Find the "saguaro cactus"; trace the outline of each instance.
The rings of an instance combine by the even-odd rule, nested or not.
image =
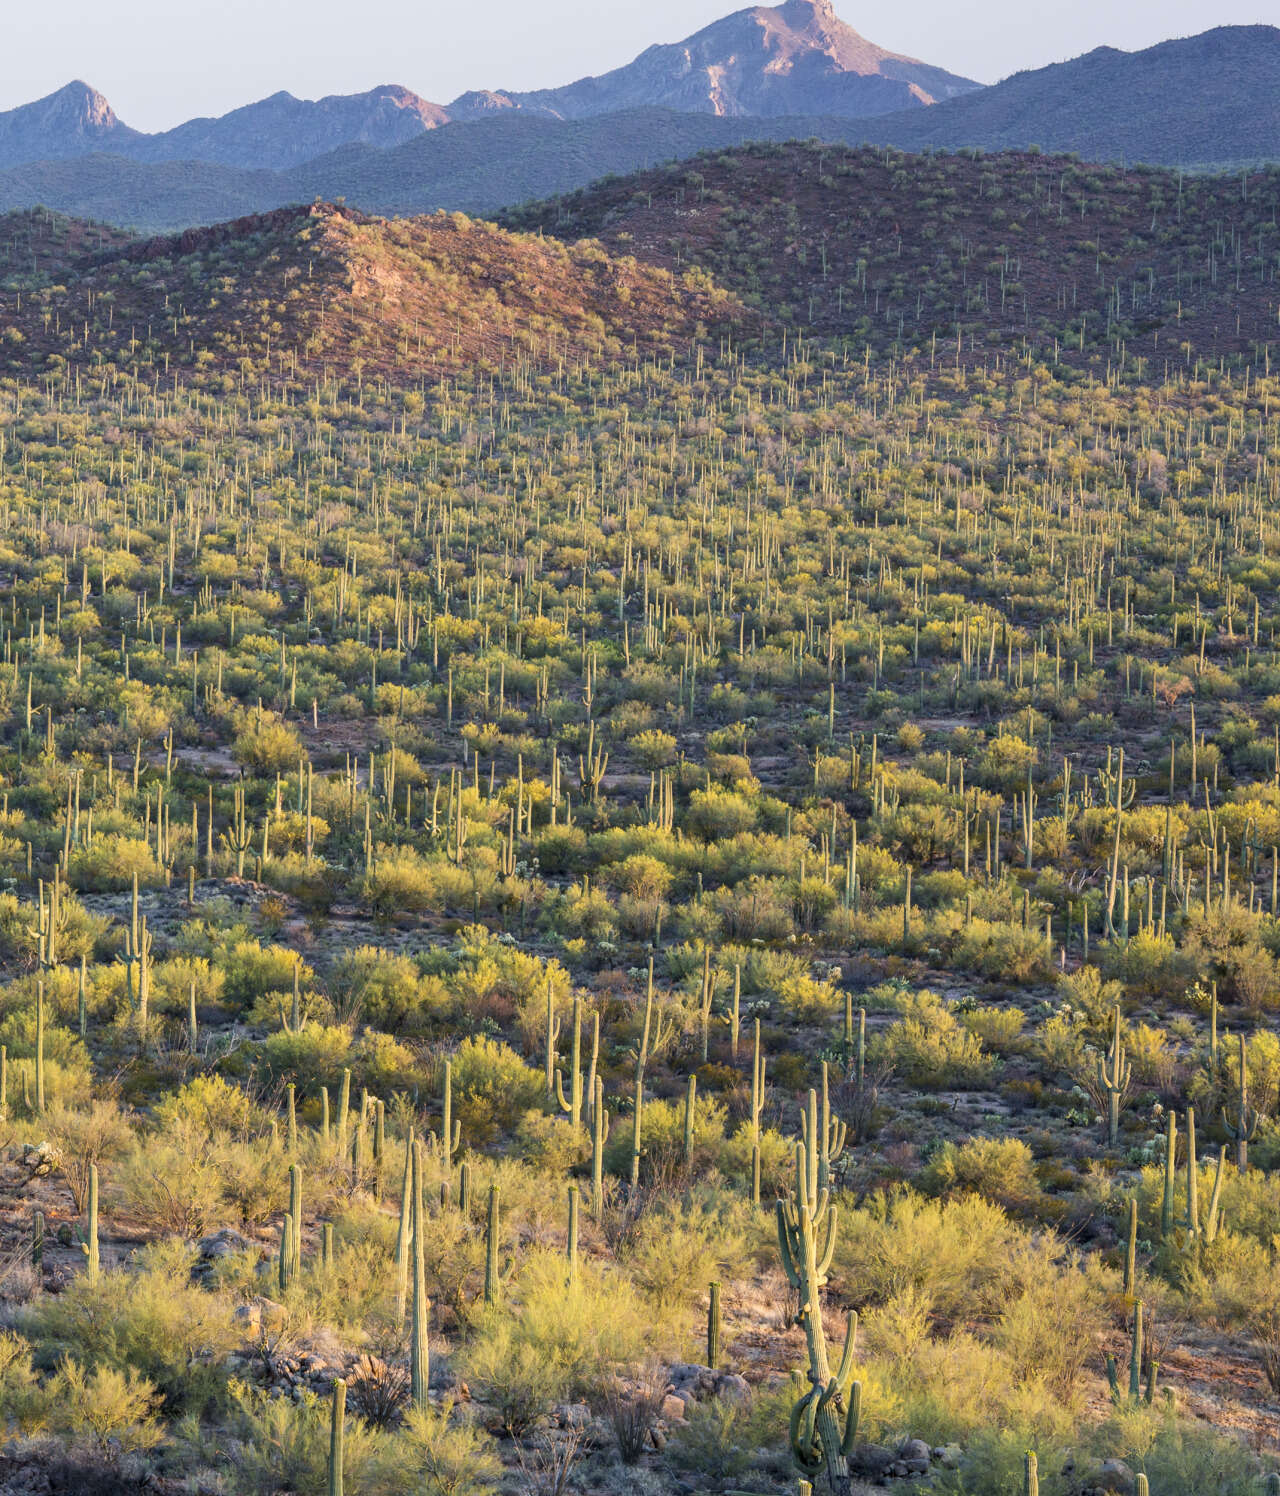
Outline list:
[[[408,1287],[409,1253],[413,1235],[413,1194],[416,1169],[414,1130],[411,1126],[407,1132],[396,1248],[396,1326],[402,1326],[406,1309]]]
[[[413,1232],[413,1288],[411,1342],[411,1396],[414,1407],[425,1410],[428,1405],[429,1367],[428,1321],[429,1307],[425,1284],[425,1257],[423,1219],[418,1154],[416,1148],[413,1153],[413,1177],[411,1181]]]
[[[499,1294],[498,1249],[499,1217],[500,1205],[499,1186],[495,1183],[490,1185],[486,1234],[486,1259],[484,1289],[484,1300],[486,1304],[495,1303]]]
[[[598,1223],[600,1219],[603,1205],[603,1155],[609,1129],[610,1117],[603,1104],[603,1080],[598,1074],[594,1083],[594,1095],[592,1109],[592,1213]]]
[[[332,1388],[330,1439],[328,1463],[328,1496],[344,1496],[344,1449],[346,1382],[341,1378],[336,1378]]]
[[[817,1092],[811,1089],[808,1094],[807,1110],[802,1116],[802,1132],[812,1168],[816,1166],[816,1186],[819,1191],[829,1187],[831,1167],[841,1156],[846,1144],[848,1132],[847,1125],[832,1115],[829,1093],[828,1062],[822,1061],[821,1109]]]
[[[1114,1026],[1112,1044],[1107,1056],[1097,1061],[1097,1079],[1100,1094],[1106,1098],[1107,1110],[1108,1146],[1113,1147],[1117,1145],[1120,1105],[1129,1087],[1131,1076],[1131,1065],[1126,1061],[1125,1050],[1121,1037],[1121,1017],[1118,1003],[1114,1010]]]
[[[1028,1451],[1025,1457],[1024,1470],[1024,1496],[1039,1496],[1038,1467],[1038,1461],[1035,1453]]]
[[[810,1388],[794,1405],[791,1416],[791,1445],[794,1461],[807,1478],[825,1471],[834,1496],[849,1496],[848,1458],[857,1438],[862,1386],[852,1378],[857,1325],[856,1315],[849,1315],[844,1347],[836,1373],[831,1374],[820,1297],[836,1243],[837,1215],[826,1190],[814,1196],[809,1187],[814,1170],[803,1143],[796,1144],[796,1181],[793,1196],[777,1203],[777,1231],[784,1273],[799,1296],[799,1320],[806,1336]]]
[[[85,1235],[81,1245],[86,1257],[86,1275],[90,1283],[97,1282],[100,1271],[99,1228],[98,1212],[99,1190],[98,1170],[96,1164],[91,1164],[89,1168],[86,1225]]]
[[[707,1327],[707,1365],[713,1369],[719,1365],[721,1353],[721,1284],[716,1280],[710,1284]]]
[[[1160,1228],[1161,1240],[1168,1240],[1173,1232],[1176,1171],[1176,1157],[1177,1125],[1176,1116],[1171,1110],[1168,1115],[1164,1161],[1164,1173]]]
[[[1260,1120],[1260,1114],[1248,1104],[1247,1048],[1245,1037],[1242,1033],[1239,1037],[1239,1068],[1240,1072],[1237,1107],[1234,1121],[1229,1117],[1225,1106],[1222,1112],[1223,1125],[1227,1135],[1236,1142],[1237,1154],[1237,1168],[1242,1173],[1247,1170],[1248,1146],[1256,1135]]]
[[[289,1213],[292,1223],[290,1242],[290,1265],[291,1277],[295,1277],[301,1270],[301,1241],[303,1213],[301,1168],[296,1164],[292,1164],[289,1169],[290,1191]]]
[[[1134,1402],[1142,1400],[1149,1404],[1153,1402],[1158,1374],[1158,1363],[1152,1361],[1149,1367],[1144,1391],[1142,1383],[1142,1368],[1144,1345],[1143,1302],[1138,1300],[1134,1306],[1131,1340],[1127,1401]],[[1113,1402],[1119,1406],[1127,1400],[1121,1389],[1115,1356],[1108,1354],[1106,1358],[1106,1368]]]
[[[692,1163],[696,1117],[697,1074],[692,1074],[688,1077],[685,1100],[683,1136],[683,1155],[685,1167],[690,1167]]]
[[[452,1086],[451,1061],[446,1060],[444,1066],[442,1102],[441,1147],[442,1160],[446,1174],[451,1173],[453,1158],[460,1145],[461,1121],[454,1122],[452,1114]]]
[[[293,1225],[291,1215],[286,1212],[282,1220],[277,1269],[277,1278],[279,1290],[282,1294],[287,1291],[292,1281],[292,1245]]]
[[[148,1027],[153,937],[149,930],[146,917],[139,912],[138,879],[136,872],[132,879],[130,920],[124,934],[123,951],[117,958],[126,968],[126,990],[129,1003],[137,1018],[140,1042],[145,1045]]]
[[[569,1092],[566,1096],[562,1073],[558,1067],[555,1071],[555,1092],[557,1103],[562,1111],[568,1116],[571,1128],[576,1138],[580,1128],[583,1097],[583,1079],[581,1065],[581,1007],[579,994],[575,993],[573,1000],[572,1022],[573,1026]]]
[[[761,1120],[765,1097],[765,1059],[761,1049],[760,1022],[758,1018],[754,1022],[751,1105],[750,1109],[752,1149],[751,1166],[751,1200],[753,1205],[759,1207],[761,1200]]]
[[[568,1281],[571,1285],[576,1281],[578,1272],[580,1191],[576,1182],[568,1185],[568,1220],[566,1242],[566,1256],[568,1267]]]
[[[37,984],[35,1067],[36,1111],[43,1116],[45,1109],[45,1083],[44,1050],[45,1015],[44,984],[41,979]]]
[[[557,1046],[562,1020],[556,1015],[553,987],[550,972],[548,972],[546,982],[545,1082],[546,1097],[549,1104],[555,1096]]]

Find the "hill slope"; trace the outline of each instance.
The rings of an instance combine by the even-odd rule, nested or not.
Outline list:
[[[554,239],[519,236],[456,214],[390,222],[325,205],[284,209],[174,236],[129,242],[35,213],[0,220],[12,249],[0,261],[1,368],[30,376],[51,365],[105,363],[224,374],[252,367],[293,374],[333,370],[410,382],[465,366],[544,362],[634,347],[661,353],[688,343],[703,327],[735,322],[740,313],[732,299],[659,268],[612,259],[595,248],[570,249]],[[31,243],[66,245],[57,260],[49,249],[28,264]]]
[[[1204,356],[1244,353],[1264,361],[1263,347],[1276,338],[1280,291],[1274,274],[1280,247],[1280,169],[1240,177],[1187,177],[1151,168],[1127,171],[1041,155],[905,156],[891,150],[794,144],[752,146],[606,183],[507,215],[508,223],[574,240],[592,237],[609,249],[673,268],[698,265],[769,320],[882,348],[928,348],[935,337],[994,346],[1031,342],[1082,355],[1121,347],[1160,360],[1182,357],[1184,344]]]
[[[1172,40],[1132,54],[1105,47],[1068,62],[1014,75],[995,86],[951,100],[930,111],[912,110],[869,126],[865,137],[912,149],[974,146],[989,150],[1020,148],[1036,143],[1051,151],[1073,151],[1089,159],[1128,159],[1164,164],[1202,164],[1280,159],[1280,28],[1259,25],[1222,27],[1191,38]]]

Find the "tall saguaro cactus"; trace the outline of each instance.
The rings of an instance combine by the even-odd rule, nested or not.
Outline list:
[[[603,1103],[603,1080],[597,1074],[594,1079],[594,1093],[592,1107],[592,1160],[591,1167],[592,1189],[592,1212],[596,1221],[600,1222],[603,1206],[603,1156],[609,1130],[610,1116]]]
[[[328,1461],[328,1496],[344,1496],[344,1452],[346,1381],[338,1377],[333,1383],[331,1406],[330,1441]]]
[[[555,1071],[555,1091],[557,1103],[562,1111],[568,1116],[571,1128],[576,1138],[580,1128],[583,1097],[583,1080],[581,1064],[581,1004],[579,994],[575,993],[573,998],[572,1021],[573,1026],[570,1082],[567,1096],[562,1073],[557,1067]]]
[[[1097,1059],[1097,1080],[1100,1094],[1106,1098],[1107,1108],[1108,1146],[1115,1147],[1118,1139],[1119,1115],[1121,1103],[1128,1090],[1131,1078],[1131,1064],[1126,1060],[1124,1047],[1121,1037],[1121,1017],[1118,1003],[1114,1010],[1114,1026],[1112,1044],[1106,1057]]]
[[[791,1451],[798,1468],[810,1479],[825,1471],[833,1496],[851,1496],[848,1459],[856,1440],[860,1416],[861,1384],[853,1379],[857,1318],[850,1313],[842,1355],[835,1373],[831,1372],[820,1296],[836,1243],[837,1215],[826,1190],[814,1193],[810,1187],[814,1169],[803,1142],[796,1145],[796,1181],[793,1197],[777,1202],[777,1231],[784,1272],[799,1298],[799,1321],[805,1333],[810,1387],[793,1406],[790,1424]]]
[[[1247,1049],[1245,1035],[1239,1035],[1239,1084],[1236,1114],[1234,1120],[1229,1116],[1225,1106],[1222,1111],[1223,1126],[1228,1136],[1236,1142],[1237,1168],[1242,1174],[1248,1168],[1248,1145],[1256,1135],[1260,1120],[1260,1113],[1249,1105],[1248,1096]]]
[[[413,1247],[412,1251],[413,1279],[411,1342],[411,1398],[415,1408],[424,1409],[428,1406],[429,1362],[428,1325],[429,1303],[426,1292],[423,1208],[418,1150],[413,1149],[413,1166],[411,1183],[412,1201]]]
[[[828,1062],[822,1061],[822,1085],[820,1106],[817,1092],[811,1089],[808,1094],[807,1108],[802,1117],[802,1132],[812,1171],[816,1171],[816,1189],[821,1190],[829,1188],[831,1168],[843,1153],[848,1135],[847,1124],[833,1116],[830,1104]]]
[[[96,1283],[100,1273],[99,1225],[99,1189],[98,1170],[96,1164],[90,1164],[88,1174],[88,1184],[86,1230],[82,1246],[86,1259],[86,1275],[90,1283]]]
[[[753,1205],[758,1207],[761,1202],[761,1119],[765,1098],[765,1059],[761,1048],[760,1023],[758,1017],[754,1022],[754,1031],[750,1117],[752,1149],[751,1162],[751,1200]]]

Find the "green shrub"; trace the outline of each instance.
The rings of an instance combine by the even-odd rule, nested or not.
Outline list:
[[[145,1377],[163,1396],[168,1409],[200,1411],[221,1394],[224,1383],[220,1360],[239,1340],[229,1305],[191,1283],[194,1252],[176,1243],[158,1243],[139,1252],[136,1271],[103,1271],[95,1284],[83,1276],[75,1278],[62,1293],[38,1298],[21,1313],[22,1330],[38,1347],[37,1362],[52,1367],[69,1357],[96,1369],[108,1368]]]
[[[510,1129],[525,1112],[541,1104],[545,1098],[545,1076],[525,1063],[508,1045],[482,1036],[465,1040],[452,1057],[452,1080],[455,1115],[461,1120],[468,1143],[473,1146],[491,1137],[497,1128]]]
[[[1020,1139],[975,1138],[959,1144],[948,1141],[939,1149],[921,1176],[921,1187],[934,1194],[972,1193],[997,1204],[1012,1208],[1024,1207],[1039,1195],[1030,1148]]]
[[[871,1047],[875,1060],[888,1066],[907,1083],[924,1087],[980,1087],[990,1080],[996,1061],[984,1052],[981,1041],[963,1028],[948,1005],[931,992],[924,990],[903,997],[897,1005],[903,1014]]]
[[[47,1390],[52,1426],[65,1437],[74,1440],[88,1438],[102,1457],[108,1455],[114,1447],[127,1452],[150,1449],[160,1442],[162,1433],[157,1414],[161,1399],[151,1383],[132,1369],[99,1364],[89,1372],[77,1361],[69,1357],[62,1362]]]
[[[362,1021],[393,1032],[406,1028],[421,1028],[434,1007],[437,1011],[448,1003],[447,994],[440,983],[424,981],[413,959],[368,945],[343,953],[334,964],[330,989],[338,995],[337,1005],[340,1015],[349,1023]]]
[[[557,1401],[570,1397],[592,1397],[612,1376],[642,1359],[650,1346],[671,1344],[671,1337],[639,1293],[622,1277],[584,1259],[575,1282],[567,1283],[562,1253],[534,1251],[525,1254],[515,1278],[506,1286],[502,1303],[481,1307],[473,1323],[473,1333],[460,1356],[461,1372],[498,1406],[505,1425],[515,1433],[529,1427]]]
[[[695,1482],[698,1490],[719,1490],[759,1484],[750,1477],[765,1476],[781,1483],[790,1475],[791,1463],[786,1430],[796,1390],[786,1384],[772,1389],[756,1387],[741,1399],[710,1398],[691,1404],[685,1422],[673,1427],[667,1453],[674,1468]]]
[[[727,1282],[746,1274],[748,1263],[748,1233],[751,1223],[751,1207],[739,1201],[728,1206],[714,1195],[693,1194],[682,1200],[660,1201],[643,1213],[624,1245],[619,1256],[637,1286],[649,1297],[660,1317],[687,1316],[695,1311],[697,1299],[692,1287],[716,1281]]]
[[[289,948],[278,945],[263,946],[253,940],[238,940],[218,956],[218,964],[222,974],[225,1000],[236,1011],[247,1009],[269,992],[291,994],[296,972],[299,982],[308,986],[314,979],[314,972]]]

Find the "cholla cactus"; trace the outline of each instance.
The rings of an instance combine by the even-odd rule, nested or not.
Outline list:
[[[837,1214],[825,1189],[815,1194],[810,1188],[814,1170],[803,1143],[796,1144],[796,1183],[793,1197],[777,1202],[777,1231],[783,1267],[790,1284],[799,1294],[799,1321],[807,1337],[809,1389],[792,1408],[790,1427],[792,1455],[798,1467],[809,1478],[825,1471],[834,1496],[848,1496],[851,1488],[847,1460],[856,1440],[860,1416],[861,1384],[852,1379],[857,1326],[857,1315],[850,1314],[840,1362],[834,1375],[830,1368],[820,1297],[836,1242]]]

